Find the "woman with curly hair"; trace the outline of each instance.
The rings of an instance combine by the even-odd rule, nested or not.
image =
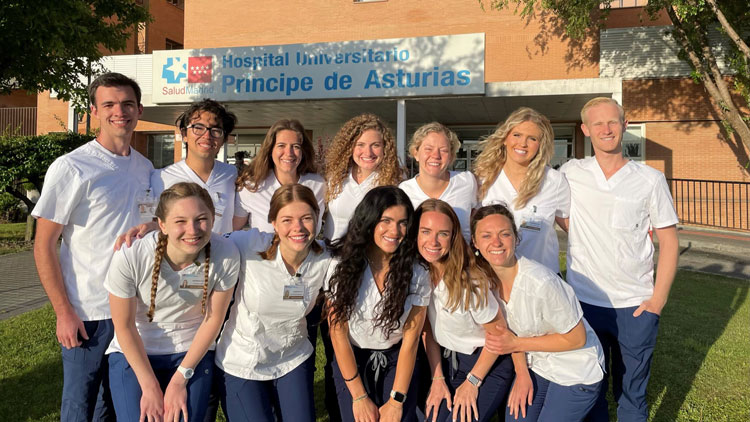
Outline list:
[[[272,422],[275,414],[285,421],[304,422],[316,421],[313,396],[314,348],[308,340],[306,317],[313,307],[325,280],[331,260],[329,254],[315,238],[315,229],[319,211],[317,200],[310,189],[300,184],[291,184],[280,187],[272,196],[268,218],[274,228],[274,234],[269,246],[268,237],[254,229],[234,232],[229,237],[239,247],[241,258],[240,280],[235,302],[217,347],[216,364],[224,373],[224,399],[228,421]],[[273,409],[275,401],[279,406]]]
[[[469,228],[469,218],[476,201],[476,194],[477,184],[473,174],[467,171],[462,172],[450,171],[449,167],[453,164],[460,146],[460,142],[456,134],[445,126],[437,122],[432,122],[419,127],[413,135],[409,148],[409,154],[419,163],[419,173],[414,177],[401,183],[399,187],[404,190],[411,199],[412,203],[415,208],[429,198],[440,199],[451,205],[458,216],[461,226],[462,233],[467,241],[470,237]]]
[[[424,339],[432,380],[425,406],[426,420],[444,422],[452,413],[452,420],[467,421],[489,421],[498,409],[503,406],[514,376],[513,362],[523,371],[526,367],[523,354],[499,356],[483,348],[486,332],[496,332],[495,322],[505,323],[497,301],[492,292],[496,282],[494,274],[486,274],[482,268],[476,266],[474,256],[461,234],[458,218],[450,205],[440,200],[428,199],[415,211],[415,221],[419,222],[417,242],[420,255],[429,265],[433,291],[424,330]]]
[[[570,201],[570,188],[563,174],[549,167],[554,148],[554,133],[549,121],[544,115],[530,108],[523,107],[514,111],[490,136],[480,143],[483,150],[476,160],[474,170],[480,183],[479,198],[482,206],[497,203],[507,204],[514,213],[520,232],[520,243],[517,249],[518,255],[532,259],[559,273],[559,245],[554,227],[555,221],[561,228],[568,230],[564,220],[569,217]]]
[[[396,185],[402,180],[403,170],[399,164],[396,148],[396,142],[390,129],[381,118],[373,114],[365,113],[352,118],[343,125],[334,138],[326,154],[325,175],[328,185],[326,195],[327,211],[324,234],[327,239],[335,240],[343,236],[354,208],[369,190],[377,186]]]
[[[418,343],[430,297],[428,273],[416,260],[416,226],[410,199],[402,190],[392,186],[380,186],[368,192],[355,210],[345,236],[331,245],[331,252],[338,264],[327,281],[328,296],[327,309],[333,347],[335,351],[334,376],[342,419],[346,422],[383,422],[416,421],[416,375],[414,370]]]
[[[225,317],[239,272],[239,254],[233,242],[211,232],[214,221],[214,205],[209,193],[197,184],[181,182],[171,186],[162,193],[155,213],[160,230],[151,233],[115,253],[104,284],[108,291],[115,336],[107,351],[110,369],[109,378],[116,415],[119,420],[180,420],[203,420],[212,383],[215,340]]]
[[[234,230],[240,230],[247,224],[264,232],[273,232],[273,227],[267,219],[272,195],[280,186],[296,183],[306,186],[312,190],[318,202],[319,209],[324,209],[325,189],[325,181],[317,172],[313,145],[302,124],[297,120],[283,119],[274,123],[268,131],[259,151],[251,163],[243,169],[236,182],[238,192],[235,202],[235,213],[232,224]],[[322,212],[317,221],[316,231],[320,229],[322,218]]]
[[[497,325],[495,332],[489,331],[486,336],[485,349],[495,353],[525,353],[528,359],[528,371],[518,371],[509,395],[505,421],[582,421],[594,405],[603,384],[604,353],[599,339],[584,317],[582,309],[573,289],[549,268],[531,259],[516,256],[515,251],[518,240],[518,230],[512,213],[503,205],[495,204],[479,208],[472,217],[471,224],[474,246],[478,254],[476,262],[486,273],[495,275],[498,281],[495,291],[507,323]]]

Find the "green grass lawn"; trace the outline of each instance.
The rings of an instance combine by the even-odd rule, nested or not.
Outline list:
[[[683,421],[750,421],[750,390],[748,380],[750,365],[750,335],[748,329],[750,306],[747,281],[685,271],[679,271],[677,276],[670,300],[662,315],[658,343],[655,353],[651,380],[649,386],[650,420],[662,422]],[[62,375],[59,348],[54,339],[55,321],[51,307],[46,307],[0,322],[0,398],[0,419],[11,421],[58,421]],[[320,343],[318,349],[318,371],[315,377],[315,389],[319,421],[328,421],[322,403],[323,379],[323,352]]]
[[[18,252],[31,249],[32,243],[24,241],[26,223],[5,223],[0,225],[0,255]]]

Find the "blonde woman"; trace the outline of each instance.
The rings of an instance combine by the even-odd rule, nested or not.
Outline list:
[[[151,233],[115,253],[104,286],[108,290],[115,336],[109,348],[110,382],[116,415],[119,420],[178,420],[181,413],[184,420],[203,420],[213,377],[214,344],[228,307],[239,270],[239,253],[232,242],[211,232],[214,220],[214,204],[207,191],[196,184],[183,182],[173,185],[162,193],[156,211],[160,230]]]
[[[234,230],[240,230],[247,224],[264,232],[273,232],[273,227],[267,218],[272,196],[277,189],[284,185],[299,183],[311,189],[317,200],[319,209],[324,209],[325,181],[317,172],[313,145],[302,124],[295,119],[283,119],[274,123],[268,131],[259,151],[251,163],[243,169],[236,182],[238,192],[236,196],[234,214],[232,225]],[[321,227],[322,213],[316,227]]]
[[[388,185],[396,185],[402,180],[403,170],[399,164],[395,140],[390,129],[381,118],[373,114],[365,113],[352,118],[344,124],[334,138],[326,154],[325,175],[328,184],[326,195],[327,213],[324,234],[327,239],[336,240],[344,235],[354,210],[367,192],[374,187]]]
[[[549,121],[545,116],[530,108],[523,107],[516,110],[486,139],[480,145],[483,150],[476,160],[474,170],[480,184],[479,197],[482,206],[497,203],[508,205],[516,218],[520,236],[520,243],[517,249],[518,255],[537,261],[559,274],[559,246],[554,226],[555,222],[567,231],[565,220],[569,217],[570,201],[570,189],[564,175],[549,167],[554,147],[554,133]]]
[[[430,198],[440,199],[452,206],[458,217],[461,224],[461,232],[466,240],[470,240],[469,221],[471,210],[475,206],[477,185],[473,174],[467,171],[463,172],[450,171],[449,167],[453,164],[460,146],[460,142],[456,134],[450,129],[438,122],[432,122],[419,127],[413,135],[409,148],[409,154],[419,163],[419,173],[414,177],[401,183],[399,187],[407,193],[415,209],[424,201]]]

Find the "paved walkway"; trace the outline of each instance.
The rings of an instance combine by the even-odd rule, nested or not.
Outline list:
[[[750,234],[743,233],[681,227],[679,232],[680,250],[679,268],[724,275],[750,281]],[[0,255],[0,320],[8,318],[37,308],[49,302],[39,281],[31,250],[14,254]],[[565,249],[567,238],[566,233],[558,232],[562,250]]]

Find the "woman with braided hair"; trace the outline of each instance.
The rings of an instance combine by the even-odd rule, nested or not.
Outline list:
[[[214,205],[207,191],[194,183],[178,183],[162,192],[156,211],[160,230],[151,233],[115,253],[104,284],[108,291],[115,336],[109,348],[110,383],[117,419],[146,421],[177,420],[203,420],[212,380],[215,341],[230,302],[239,271],[239,253],[232,242],[211,232],[214,220]]]

